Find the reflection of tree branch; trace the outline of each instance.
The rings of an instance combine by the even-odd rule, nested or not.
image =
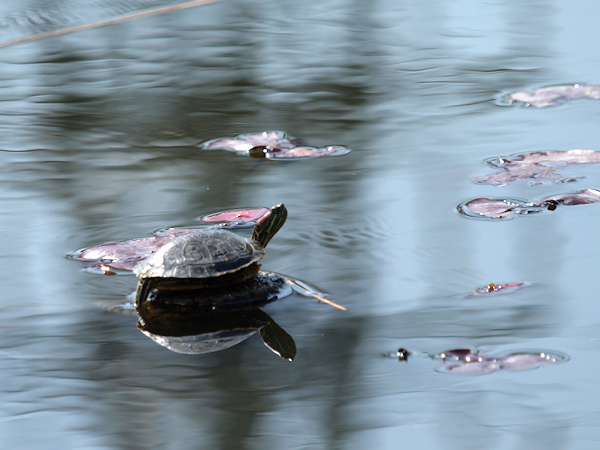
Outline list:
[[[80,31],[107,26],[127,21],[151,16],[173,11],[176,11],[217,2],[219,0],[193,0],[179,4],[156,8],[145,11],[128,14],[117,18],[103,20],[89,24],[81,25],[76,26],[39,34],[2,42],[0,42],[0,48],[6,47],[18,44],[40,40],[52,37],[60,36]]]

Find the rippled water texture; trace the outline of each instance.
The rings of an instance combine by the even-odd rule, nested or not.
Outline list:
[[[94,448],[342,448],[346,449],[597,448],[600,441],[598,390],[600,313],[597,298],[600,204],[565,204],[600,188],[600,164],[565,161],[544,173],[547,161],[517,170],[485,163],[523,155],[552,155],[575,149],[600,152],[599,102],[589,97],[536,107],[502,106],[500,98],[548,86],[600,85],[598,7],[582,2],[493,2],[225,1],[0,49],[0,285],[0,439],[4,448]],[[93,273],[65,256],[78,249],[151,237],[154,230],[199,227],[199,217],[221,211],[268,207],[283,202],[289,211],[287,222],[269,244],[261,269],[292,277],[349,309],[344,312],[296,292],[261,307],[227,329],[193,329],[197,340],[164,338],[165,326],[149,329],[133,307],[136,276]],[[22,1],[0,3],[0,39],[5,41],[176,3],[152,1]],[[300,138],[317,150],[335,146],[353,151],[331,157],[300,159],[254,159],[201,146],[211,140],[276,130]],[[543,202],[544,211],[514,220],[471,220],[456,209],[474,199]],[[551,182],[530,182],[522,172],[551,175]],[[223,350],[193,355],[170,351],[175,350]],[[222,346],[214,340],[225,336],[237,345]],[[511,181],[479,183],[484,177]],[[547,209],[557,197],[557,211]]]

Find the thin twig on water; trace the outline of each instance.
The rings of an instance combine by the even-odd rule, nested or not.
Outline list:
[[[303,290],[304,294],[312,297],[322,302],[334,307],[343,311],[347,311],[347,308],[344,307],[320,295],[313,292],[302,286],[298,283],[290,279],[286,279],[286,282],[294,287],[292,288]]]
[[[104,20],[88,24],[71,27],[12,40],[0,42],[0,48],[2,48],[18,44],[35,41],[58,36],[64,35],[75,32],[112,25],[123,22],[140,18],[143,18],[168,12],[181,10],[189,8],[217,2],[218,0],[193,0],[179,4],[157,8],[140,12],[133,13],[116,18]]]

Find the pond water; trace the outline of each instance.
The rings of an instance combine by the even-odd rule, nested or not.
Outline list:
[[[536,199],[600,186],[600,167],[592,164],[564,169],[579,180],[564,184],[516,182],[505,186],[477,184],[474,179],[492,172],[485,159],[532,151],[598,149],[600,102],[585,99],[547,108],[502,107],[497,100],[506,93],[556,84],[600,83],[598,8],[582,1],[462,2],[266,1],[226,1],[0,49],[0,277],[2,289],[0,304],[0,439],[7,448],[130,448],[528,448],[590,449],[599,446],[600,307],[596,304],[600,240],[600,205],[584,205],[503,221],[472,220],[457,213],[456,205],[476,197]],[[197,355],[178,354],[158,345],[138,330],[136,311],[119,308],[130,301],[137,281],[133,275],[105,276],[89,273],[65,255],[78,248],[151,235],[156,228],[197,225],[198,216],[226,209],[286,204],[290,217],[270,244],[262,267],[309,283],[349,310],[345,312],[295,294],[263,308],[294,340],[298,350],[293,363],[279,358],[266,348],[258,334],[224,351]],[[39,2],[33,0],[2,3],[0,37],[7,40],[158,6],[160,2]],[[280,129],[318,146],[343,145],[353,149],[347,155],[291,161],[252,159],[224,151],[199,149],[199,144],[213,138]],[[439,371],[435,354],[457,348],[499,353],[532,350],[568,355],[568,361],[531,370],[462,375]],[[523,282],[523,287],[501,295],[467,296],[484,285]],[[402,346],[412,352],[405,363],[393,355]]]

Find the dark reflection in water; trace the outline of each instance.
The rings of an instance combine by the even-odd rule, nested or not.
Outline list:
[[[288,334],[269,316],[258,308],[224,312],[208,311],[204,308],[189,305],[185,306],[161,303],[155,299],[151,301],[147,300],[140,302],[138,298],[136,308],[139,316],[138,327],[145,335],[159,344],[177,353],[192,354],[200,354],[224,350],[237,344],[259,331],[262,339],[266,346],[283,359],[292,360],[296,353],[296,348],[293,338]]]

